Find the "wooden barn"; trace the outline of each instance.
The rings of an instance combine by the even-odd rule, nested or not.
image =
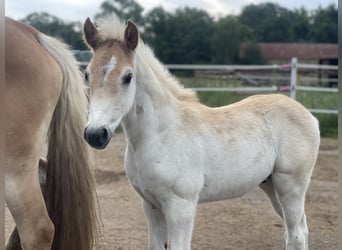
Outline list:
[[[261,53],[266,60],[268,64],[287,64],[291,62],[291,58],[295,57],[298,59],[298,63],[305,64],[335,65],[338,65],[338,44],[318,43],[259,43]],[[311,85],[313,81],[317,82],[313,84],[330,86],[331,87],[337,85],[337,80],[338,72],[335,70],[301,70],[302,83]],[[318,79],[318,81],[312,80],[316,78]]]
[[[280,64],[289,63],[292,57],[297,57],[299,62],[302,63],[315,64],[334,65],[338,65],[338,44],[329,44],[307,43],[259,43],[260,49],[263,56],[269,64]]]

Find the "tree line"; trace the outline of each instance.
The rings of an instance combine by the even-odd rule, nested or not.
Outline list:
[[[101,5],[99,10],[95,16],[95,20],[113,12],[117,13],[120,18],[134,20],[139,26],[143,40],[152,47],[156,55],[162,62],[178,64],[184,63],[191,64],[211,63],[218,64],[260,64],[265,62],[258,46],[259,42],[278,42],[337,43],[338,32],[337,28],[338,20],[338,10],[336,5],[332,4],[324,8],[320,7],[313,11],[309,11],[303,8],[290,10],[275,3],[250,4],[244,7],[239,15],[229,15],[216,19],[210,16],[206,11],[194,8],[184,7],[172,12],[168,11],[161,7],[156,7],[144,14],[144,8],[134,0],[105,0]],[[48,13],[35,13],[26,16],[22,21],[35,27],[46,34],[60,38],[70,45],[72,49],[83,50],[87,49],[83,42],[81,32],[82,22],[67,22]],[[241,46],[244,46],[243,58],[240,53]]]

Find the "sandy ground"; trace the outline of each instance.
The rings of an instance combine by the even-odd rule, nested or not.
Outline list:
[[[248,250],[275,250],[284,249],[284,228],[281,220],[274,212],[267,198],[261,190],[257,189],[240,198],[231,200],[201,204],[198,207],[192,243],[192,249],[203,250],[215,249]],[[94,169],[97,182],[97,191],[101,209],[102,224],[102,235],[100,241],[100,249],[147,249],[147,226],[140,198],[130,186],[124,172],[123,164],[125,141],[122,133],[114,136],[111,142],[105,150],[94,152]],[[337,160],[338,156],[337,149],[337,140],[331,139],[322,139],[320,152],[306,199],[306,212],[310,234],[309,244],[311,250],[330,250],[337,249]],[[13,219],[6,208],[6,240],[13,227]]]

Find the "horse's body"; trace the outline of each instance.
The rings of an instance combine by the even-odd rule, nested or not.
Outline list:
[[[222,108],[212,109],[201,105],[182,103],[182,105],[193,105],[194,111],[179,114],[188,120],[179,124],[175,118],[178,114],[166,113],[162,112],[154,117],[162,117],[168,126],[161,132],[156,129],[154,135],[145,138],[130,140],[127,156],[130,164],[126,168],[132,184],[141,192],[152,189],[150,180],[158,176],[158,179],[174,192],[182,196],[189,192],[195,194],[199,202],[227,199],[241,196],[260,184],[273,174],[275,179],[275,168],[280,171],[283,165],[294,165],[298,158],[291,160],[287,156],[296,154],[298,149],[292,146],[293,143],[311,144],[311,135],[307,138],[297,137],[303,132],[290,122],[292,117],[284,117],[284,110],[288,116],[292,116],[292,111],[299,107],[284,96],[274,96],[257,96],[247,99],[240,103]],[[153,131],[154,120],[150,120],[138,133],[144,134],[143,130]],[[291,133],[297,139],[287,145]],[[312,161],[310,166],[302,170],[309,173],[312,168]],[[128,124],[123,122],[126,131],[131,132]],[[284,172],[298,170],[287,167]],[[310,155],[316,149],[309,149]],[[302,150],[308,150],[306,146]],[[152,161],[155,166],[151,167]]]
[[[6,18],[5,23],[6,53],[5,68],[6,72],[5,93],[5,112],[6,122],[5,139],[6,145],[5,160],[5,192],[6,202],[16,224],[19,233],[21,244],[13,241],[15,234],[8,244],[6,249],[30,249],[34,250],[43,249],[92,249],[96,226],[96,220],[93,177],[90,170],[89,150],[82,139],[82,128],[85,124],[87,111],[87,98],[80,73],[76,61],[63,43],[42,34],[32,27]],[[40,187],[38,173],[39,160],[48,135],[48,144],[47,162],[40,161],[47,167],[46,185],[43,196]]]
[[[139,38],[137,28],[130,20],[125,27],[116,18],[99,23],[99,31],[88,19],[84,26],[84,38],[95,53],[86,73],[90,83],[91,95],[89,118],[85,133],[85,137],[89,144],[96,148],[104,148],[108,143],[117,125],[121,122],[127,141],[125,164],[126,171],[129,181],[142,198],[149,227],[149,249],[190,249],[192,231],[197,204],[201,202],[227,199],[240,196],[258,186],[262,188],[269,197],[276,211],[284,220],[287,232],[286,249],[308,249],[308,232],[304,210],[305,195],[318,152],[320,134],[317,120],[300,104],[283,95],[267,95],[250,97],[240,102],[224,107],[210,108],[200,103],[193,92],[182,87],[168,73]]]

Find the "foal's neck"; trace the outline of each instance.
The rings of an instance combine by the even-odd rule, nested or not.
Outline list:
[[[123,125],[125,133],[129,143],[135,144],[142,140],[147,140],[158,133],[169,127],[171,123],[175,121],[177,109],[176,108],[176,98],[166,89],[162,87],[163,81],[167,81],[165,72],[161,72],[153,68],[153,64],[151,64],[151,58],[146,60],[143,55],[138,52],[136,56],[135,70],[136,84],[136,94],[134,103],[132,108],[123,120]]]

